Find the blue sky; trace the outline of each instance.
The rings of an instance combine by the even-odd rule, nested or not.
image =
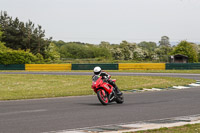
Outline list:
[[[186,40],[196,42],[200,42],[200,0],[0,0],[0,10],[7,11],[10,16],[17,17],[23,21],[28,21],[29,19],[36,24],[40,24],[46,32],[46,37],[53,37],[54,40],[73,41],[78,41],[98,44],[102,41],[108,41],[112,43],[120,43],[123,39],[131,42],[148,41],[153,41],[158,42],[163,34],[169,37],[171,41],[175,41]]]

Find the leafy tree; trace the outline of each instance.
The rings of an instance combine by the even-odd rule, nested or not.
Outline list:
[[[137,45],[143,49],[150,51],[154,51],[157,46],[155,42],[149,42],[143,41],[141,42]]]
[[[145,58],[148,59],[153,60],[155,57],[155,50],[157,46],[155,42],[148,42],[145,41],[141,42],[137,45],[144,50]]]
[[[66,43],[62,45],[59,49],[60,49],[59,51],[61,55],[61,58],[71,58],[75,59],[92,58],[103,58],[107,59],[112,57],[110,50],[106,48],[101,47],[101,46],[89,44],[86,44],[78,42],[68,42],[70,43]]]
[[[138,47],[136,43],[132,43],[125,41],[123,41],[119,44],[121,45],[111,45],[112,49],[111,48],[112,54],[114,59],[119,60],[144,60],[146,56],[145,53],[146,53],[145,50],[144,50],[139,47]]]
[[[136,60],[145,60],[147,53],[146,51],[141,49],[140,47],[136,47],[136,49],[134,51],[134,56]]]
[[[170,53],[172,52],[173,48],[168,46],[159,46],[159,47],[155,49],[155,53],[157,54],[159,61],[164,62],[168,62],[169,60]]]
[[[0,44],[0,64],[6,64],[4,65],[11,64],[22,64],[43,63],[43,58],[39,58],[28,51],[20,50],[13,50],[9,48],[8,48],[2,44]]]
[[[1,24],[0,27],[0,42],[2,39],[3,32],[1,30]]]
[[[119,47],[120,47],[122,52],[124,56],[124,60],[129,60],[134,58],[134,54],[133,53],[137,46],[135,43],[130,43],[126,41],[123,41],[121,42]]]
[[[53,41],[53,42],[56,46],[60,48],[62,45],[66,44],[64,41],[60,40],[58,41]]]
[[[112,54],[110,50],[108,49],[103,48],[99,47],[96,47],[94,53],[94,58],[98,58],[107,59],[112,59]]]
[[[165,36],[163,36],[162,35],[161,40],[160,42],[159,40],[160,46],[170,46],[169,37]]]
[[[3,44],[5,43],[0,42],[0,51],[4,51],[10,49],[8,48]]]
[[[200,62],[200,45],[198,45],[198,62]]]
[[[120,48],[118,47],[119,48],[116,47],[112,49],[112,55],[115,60],[123,60],[124,59],[124,55]]]
[[[193,47],[196,52],[198,53],[199,51],[199,46],[197,44],[190,42],[190,43]]]
[[[194,43],[191,42],[191,44],[196,52],[198,57],[198,62],[200,62],[200,45],[198,45]]]
[[[50,43],[50,46],[49,44],[48,48],[45,49],[45,59],[52,60],[59,60],[60,58],[60,52],[59,54],[58,49],[54,43]],[[38,52],[38,57],[40,57],[41,58],[39,53]]]
[[[6,43],[1,42],[3,33],[1,30],[1,24],[0,27],[0,51],[4,51],[9,49],[4,45]]]
[[[2,45],[2,48],[4,43],[2,41],[1,43],[3,32],[1,30],[1,24],[0,27],[0,48]]]
[[[102,41],[99,45],[100,47],[108,49],[111,47],[109,42]]]
[[[45,62],[45,61],[43,57],[40,53],[38,53],[34,56],[36,56],[36,60],[35,63],[40,64],[46,63]],[[46,58],[46,60],[47,60],[47,59]]]
[[[6,43],[1,42],[2,37],[3,33],[1,30],[1,24],[0,27],[0,64],[21,64],[38,63],[44,63],[44,61],[42,56],[41,54],[39,58],[39,55],[36,56],[29,52],[29,50],[26,51],[22,50],[11,50],[13,49],[6,47],[4,44]]]
[[[190,43],[186,41],[181,41],[174,49],[171,54],[176,55],[176,54],[180,54],[188,56],[189,60],[189,62],[198,62],[198,58],[197,53],[191,43]]]
[[[26,50],[30,49],[30,53],[31,52],[36,55],[38,53],[39,53],[44,56],[45,52],[45,50],[48,46],[50,43],[52,38],[47,38],[49,39],[44,38],[45,36],[45,32],[39,24],[36,28],[34,23],[29,20],[29,21],[25,23],[20,21],[18,18],[13,19],[12,17],[8,16],[7,12],[2,12],[1,10],[0,19],[0,25],[2,26],[3,36],[2,41],[6,43],[5,45],[8,47],[16,50],[21,49],[26,51]]]
[[[89,50],[82,45],[72,42],[73,43],[68,43],[62,46],[61,45],[60,51],[62,59],[63,58],[72,58],[76,59],[80,58],[80,59],[84,58],[88,58],[88,54],[90,54],[86,52]]]

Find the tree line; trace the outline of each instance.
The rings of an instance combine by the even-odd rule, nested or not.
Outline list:
[[[60,58],[57,53],[54,52],[56,51],[52,51],[52,46],[51,41],[52,43],[52,38],[45,38],[45,30],[42,29],[42,26],[39,25],[35,26],[35,25],[32,21],[24,22],[20,21],[17,17],[15,18],[12,17],[8,15],[6,11],[1,11],[0,14],[0,39],[1,43],[0,48],[0,63],[7,64],[14,62],[12,63],[42,63],[51,61]],[[19,59],[15,58],[13,57],[19,57],[19,55],[21,55]],[[23,56],[27,54],[32,55],[30,56]],[[2,60],[4,60],[7,59],[7,61],[2,62]],[[22,62],[22,58],[24,58],[23,60]]]
[[[103,41],[98,45],[86,43],[76,42],[65,42],[61,40],[57,41],[53,41],[51,37],[49,38],[45,38],[45,30],[42,29],[42,26],[38,25],[36,26],[32,21],[24,22],[21,21],[17,18],[13,18],[6,13],[1,11],[0,18],[0,64],[10,64],[39,63],[47,63],[58,62],[62,63],[63,60],[76,59],[89,59],[108,60],[113,61],[111,60],[125,61],[123,60],[131,61],[146,62],[144,61],[163,62],[169,62],[170,55],[181,54],[185,55],[189,57],[189,62],[196,62],[200,61],[200,45],[185,41],[181,41],[177,46],[171,46],[169,41],[169,37],[165,36],[162,36],[158,46],[155,42],[149,42],[143,41],[139,43],[132,43],[127,41],[123,41],[119,44],[111,44],[108,42]]]
[[[67,43],[63,41],[53,41],[53,42],[56,46],[61,58],[64,59],[75,59],[94,58],[99,58],[109,60],[126,60],[139,61],[146,62],[144,61],[165,62],[170,62],[170,56],[173,55],[180,54],[185,55],[189,57],[189,62],[196,62],[200,61],[200,45],[199,45],[185,41],[181,41],[177,46],[171,46],[168,41],[164,40],[164,42],[161,38],[161,40],[158,47],[155,42],[149,42],[143,41],[139,43],[132,43],[125,41],[123,41],[119,44],[111,44],[107,42],[102,41],[99,45],[96,45],[78,42],[67,42]]]

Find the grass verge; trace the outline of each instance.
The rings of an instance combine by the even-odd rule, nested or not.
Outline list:
[[[163,128],[151,130],[142,131],[132,132],[130,133],[199,133],[200,131],[200,124],[189,124],[187,125],[182,126],[178,127],[164,128]]]
[[[27,99],[40,98],[57,97],[70,96],[89,95],[94,94],[94,93],[91,88],[91,76],[81,76],[59,75],[40,75],[24,74],[20,75],[16,74],[0,74],[0,100],[4,100]],[[169,77],[159,77],[137,76],[113,76],[113,78],[117,79],[116,83],[122,91],[123,90],[138,89],[145,88],[149,88],[156,87],[160,88],[169,87],[175,85],[185,85],[195,81],[196,80],[189,79]]]

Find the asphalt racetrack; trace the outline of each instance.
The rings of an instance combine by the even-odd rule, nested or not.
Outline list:
[[[194,87],[189,89],[177,90],[169,90],[165,91],[151,92],[135,93],[125,94],[125,103],[120,105],[113,102],[111,105],[105,106],[101,105],[96,96],[78,96],[74,97],[54,98],[28,100],[0,101],[0,133],[28,133],[55,132],[66,130],[73,129],[96,126],[115,124],[134,122],[138,121],[159,119],[182,116],[195,115],[200,114],[200,87]],[[126,75],[133,76],[137,75],[146,76],[160,76],[179,77],[190,78],[200,80],[200,74],[184,74],[162,73],[109,73],[112,75]],[[69,75],[87,75],[91,76],[93,73],[81,72],[82,73],[76,72],[12,72],[12,74],[46,74]],[[0,74],[8,74],[11,72],[0,72]]]

